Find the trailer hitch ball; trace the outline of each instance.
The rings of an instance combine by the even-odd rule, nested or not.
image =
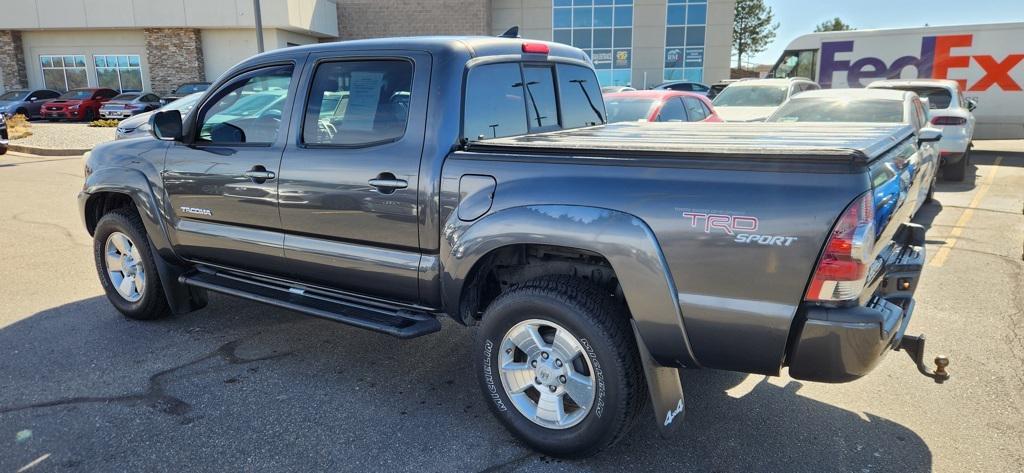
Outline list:
[[[938,355],[934,360],[935,366],[936,364],[935,375],[936,375],[945,379],[949,379],[949,374],[946,370],[949,364],[949,359],[943,355]]]
[[[925,343],[926,337],[923,334],[918,336],[904,335],[895,349],[898,351],[904,351],[908,354],[915,364],[919,372],[925,376],[931,378],[937,383],[942,383],[950,379],[950,375],[947,369],[950,363],[948,358],[943,355],[936,356],[934,360],[935,367],[934,371],[930,370],[925,364],[924,359]]]

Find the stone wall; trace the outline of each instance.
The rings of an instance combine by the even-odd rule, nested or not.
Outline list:
[[[205,81],[203,53],[200,30],[188,28],[146,28],[144,31],[149,69],[150,89],[159,96],[168,94],[183,82]]]
[[[340,40],[401,36],[432,35],[490,35],[490,0],[337,0]]]
[[[11,90],[24,88],[28,88],[28,83],[22,38],[22,33],[19,31],[7,30],[0,30],[0,90]]]

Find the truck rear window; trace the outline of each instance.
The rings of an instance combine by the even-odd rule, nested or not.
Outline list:
[[[478,66],[470,70],[467,80],[464,104],[463,136],[471,141],[520,135],[530,133],[594,125],[605,122],[605,112],[599,85],[592,70],[585,67],[566,64],[549,65],[545,64],[498,63]]]

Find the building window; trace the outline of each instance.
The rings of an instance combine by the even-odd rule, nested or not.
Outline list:
[[[553,22],[553,41],[571,45],[584,50],[593,61],[600,85],[630,85],[632,81],[631,73],[633,22],[633,0],[553,0],[552,16]]]
[[[127,91],[141,91],[143,87],[140,55],[94,55],[98,87],[114,89],[122,92]]]
[[[669,0],[667,5],[666,24],[666,38],[664,80],[683,80],[695,82],[703,82],[703,73],[705,49],[705,38],[707,18],[707,0]]]
[[[41,55],[40,58],[44,87],[55,90],[66,91],[71,89],[88,87],[85,59],[85,55]]]

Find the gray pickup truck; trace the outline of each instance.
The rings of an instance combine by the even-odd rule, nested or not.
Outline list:
[[[924,258],[924,229],[908,222],[921,182],[907,164],[922,143],[939,139],[938,131],[897,125],[691,124],[606,124],[599,85],[587,55],[569,46],[511,38],[447,37],[355,41],[290,48],[258,55],[234,67],[213,85],[183,121],[178,111],[157,112],[151,119],[153,136],[101,144],[87,158],[80,210],[91,236],[100,280],[111,303],[128,318],[152,319],[201,309],[212,290],[403,338],[438,332],[442,315],[478,329],[472,357],[463,368],[477,377],[491,410],[508,429],[540,452],[568,457],[589,455],[623,437],[650,400],[658,425],[667,433],[679,424],[684,407],[679,368],[713,368],[777,376],[785,366],[794,379],[841,383],[866,375],[890,349],[906,349],[922,372],[940,381],[947,376],[943,359],[934,372],[923,363],[923,338],[905,335]]]

